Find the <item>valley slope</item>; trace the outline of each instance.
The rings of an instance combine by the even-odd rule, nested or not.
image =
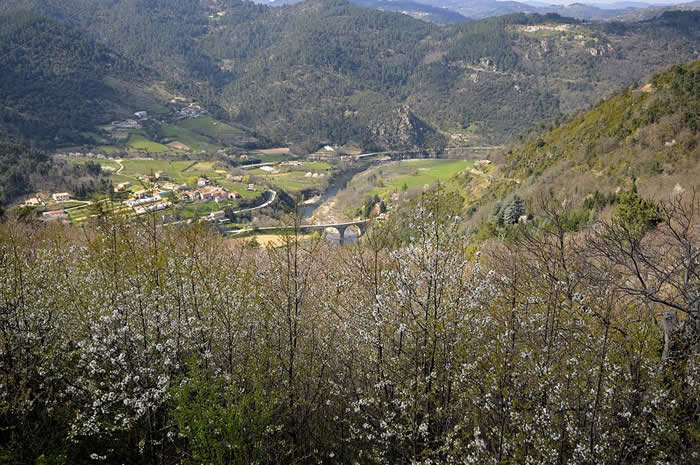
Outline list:
[[[660,200],[685,192],[689,194],[699,189],[700,151],[700,60],[689,64],[673,66],[665,72],[657,74],[645,85],[624,88],[588,111],[581,111],[540,126],[513,143],[492,159],[492,163],[454,177],[447,185],[448,189],[458,191],[466,198],[465,209],[471,225],[491,234],[495,231],[494,206],[506,204],[514,194],[524,199],[531,213],[541,208],[542,199],[550,199],[569,210],[571,217],[571,227],[575,228],[595,217],[607,204],[599,199],[614,200],[615,195],[623,191],[638,191],[643,197]]]
[[[700,14],[669,12],[656,19],[639,23],[582,23],[557,17],[514,15],[439,27],[398,14],[365,9],[341,0],[312,0],[289,7],[269,8],[245,2],[211,0],[198,3],[156,0],[146,3],[129,0],[105,3],[92,0],[34,0],[22,8],[72,24],[140,66],[149,69],[187,95],[203,102],[214,115],[261,131],[280,143],[302,144],[304,150],[326,143],[354,142],[371,149],[373,128],[378,122],[391,120],[396,110],[407,104],[414,117],[439,130],[458,133],[475,142],[502,143],[538,121],[590,104],[610,90],[639,79],[672,63],[696,59],[700,41]],[[445,142],[430,138],[438,147]]]

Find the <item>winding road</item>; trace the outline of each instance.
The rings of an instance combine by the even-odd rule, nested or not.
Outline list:
[[[261,209],[266,207],[270,205],[275,200],[277,196],[277,192],[273,190],[267,190],[266,192],[271,194],[270,199],[262,204],[255,207],[246,208],[233,211],[232,213],[237,214],[244,213]]]

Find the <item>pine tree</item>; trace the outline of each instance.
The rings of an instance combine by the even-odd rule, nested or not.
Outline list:
[[[505,208],[503,214],[503,219],[506,224],[514,224],[518,223],[519,219],[525,212],[524,203],[519,196],[515,195]]]

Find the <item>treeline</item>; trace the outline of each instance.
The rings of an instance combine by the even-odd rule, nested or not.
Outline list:
[[[338,248],[323,240],[286,236],[283,247],[260,249],[230,243],[198,226],[164,229],[151,222],[123,224],[118,218],[98,218],[85,230],[7,222],[0,229],[0,454],[4,463],[350,463],[560,463],[583,464],[693,463],[698,453],[700,359],[698,355],[700,271],[698,267],[698,198],[682,195],[656,205],[653,221],[638,208],[617,209],[611,220],[571,235],[562,226],[562,209],[544,202],[537,225],[522,225],[509,242],[485,242],[478,253],[459,229],[460,198],[440,192],[422,196],[401,227],[377,223],[359,244]]]

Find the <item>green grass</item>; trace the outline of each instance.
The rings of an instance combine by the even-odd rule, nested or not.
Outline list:
[[[191,119],[183,120],[176,124],[181,127],[202,135],[204,135],[214,139],[234,135],[246,135],[243,131],[224,123],[220,122],[209,116],[199,116],[201,117]]]
[[[260,188],[256,191],[247,191],[247,184],[230,182],[223,180],[216,181],[231,192],[238,192],[243,199],[251,199],[259,197],[261,194]]]
[[[325,171],[333,169],[334,165],[330,163],[326,162],[322,162],[318,161],[319,162],[308,162],[303,164],[300,168],[315,171]]]
[[[215,130],[209,131],[201,131],[197,130],[197,124],[192,125],[191,121],[195,121],[201,118],[191,120],[187,120],[173,124],[165,123],[161,125],[162,134],[166,137],[180,142],[188,146],[195,152],[204,150],[210,152],[218,151],[222,146],[216,142],[216,129],[220,126],[228,126],[223,123],[212,120],[211,125]],[[207,125],[201,125],[201,127],[207,128]],[[214,121],[218,124],[213,125]],[[188,127],[188,125],[195,128]]]
[[[163,136],[186,145],[193,151],[197,151],[211,149],[210,144],[203,140],[203,137],[187,129],[167,123],[165,123],[160,125]]]
[[[115,146],[101,145],[96,147],[97,152],[103,152],[107,154],[115,153],[116,152],[120,151],[120,149]]]
[[[129,136],[128,145],[133,149],[138,151],[142,151],[150,153],[166,153],[172,151],[169,147],[149,140],[140,134],[134,133]]]
[[[179,161],[157,160],[123,159],[122,162],[124,169],[120,174],[127,176],[136,176],[149,174],[156,171],[164,171],[171,177],[177,177],[180,172],[192,163],[191,161]]]
[[[288,192],[295,192],[310,188],[316,188],[320,187],[326,178],[319,178],[305,177],[305,171],[291,171],[274,175],[270,175],[264,172],[258,176],[270,184]]]
[[[205,216],[212,212],[222,210],[231,205],[232,204],[224,203],[219,204],[214,201],[208,201],[206,202],[187,204],[186,205],[180,204],[176,207],[176,212],[184,219],[199,217]]]
[[[458,160],[427,159],[423,160],[409,160],[381,166],[367,172],[376,175],[383,185],[377,185],[368,191],[368,195],[381,194],[405,188],[410,189],[416,187],[433,184],[434,182],[447,180],[455,174],[473,165],[471,161]]]

